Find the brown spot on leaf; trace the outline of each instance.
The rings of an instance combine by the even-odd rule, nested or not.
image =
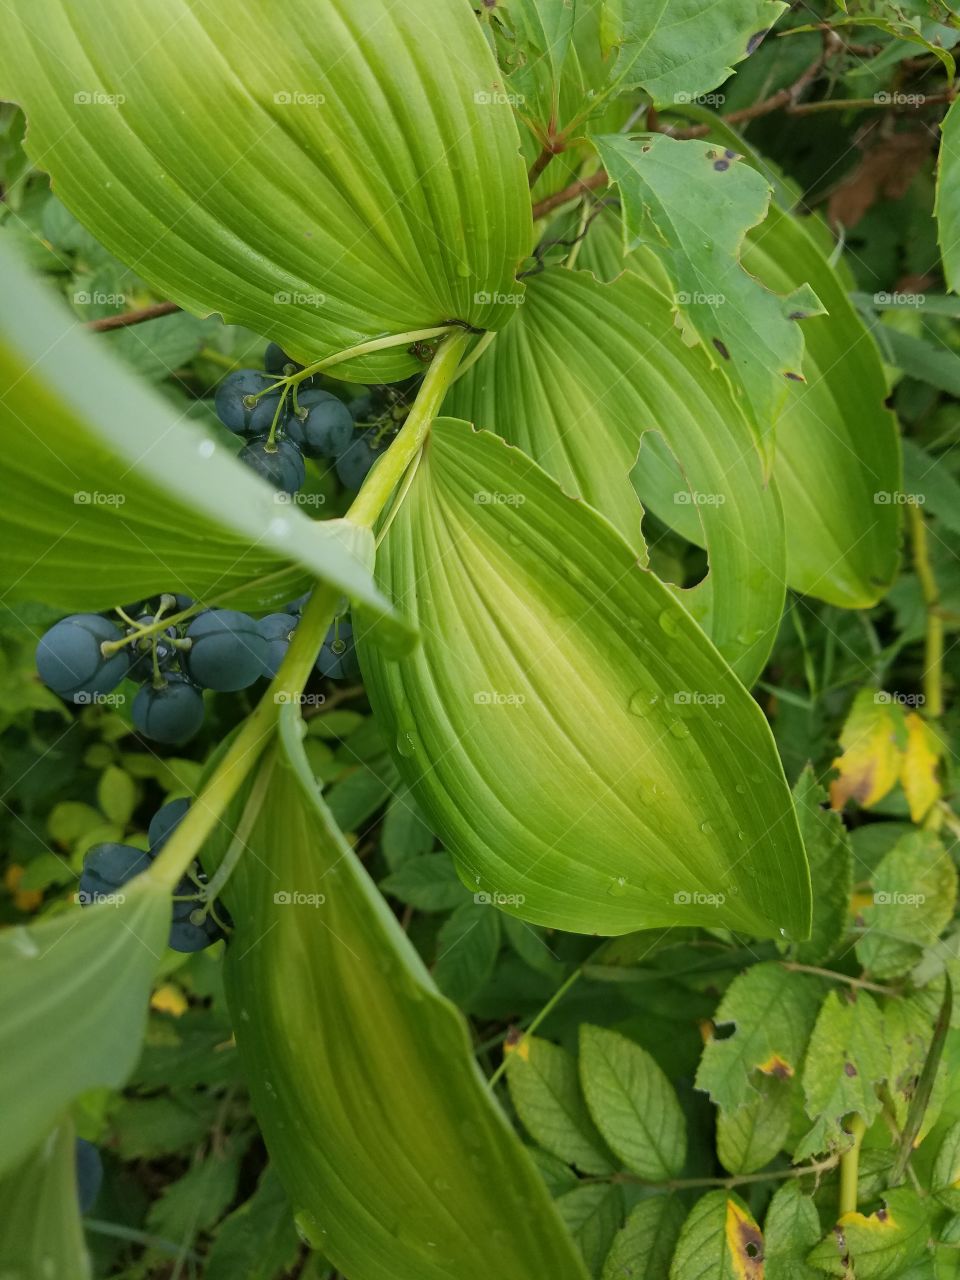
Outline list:
[[[803,311],[794,311],[789,314],[788,318],[793,321],[799,321],[807,318],[807,313]]]
[[[712,340],[713,345],[725,361],[730,359],[730,355],[727,346],[718,338],[714,337]]]
[[[757,1223],[733,1199],[728,1199],[726,1207],[725,1237],[735,1277],[739,1280],[764,1280],[764,1240]]]
[[[788,371],[784,374],[787,379],[803,383],[807,380],[805,378],[802,374],[792,371]]]
[[[779,1055],[775,1053],[766,1060],[758,1065],[758,1069],[765,1074],[780,1079],[788,1079],[794,1075],[794,1067]]]
[[[846,1076],[852,1078],[857,1076],[858,1072],[854,1064],[848,1060],[844,1064],[844,1072]]]
[[[746,53],[748,56],[754,53],[771,29],[767,28],[755,33],[749,38],[746,48]]]
[[[727,170],[731,167],[729,161],[725,159],[719,159],[714,162],[713,165],[714,170],[722,172]]]

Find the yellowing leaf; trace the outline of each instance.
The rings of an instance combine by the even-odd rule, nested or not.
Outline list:
[[[23,890],[18,887],[23,877],[25,868],[17,864],[12,864],[6,868],[4,876],[4,883],[13,898],[14,905],[19,912],[35,912],[43,900],[43,892],[38,890]]]
[[[188,1002],[182,990],[174,985],[167,983],[157,988],[151,997],[150,1008],[157,1012],[167,1013],[179,1018],[188,1008]]]
[[[905,731],[903,713],[889,694],[866,689],[858,692],[839,739],[844,752],[832,762],[839,771],[839,777],[830,784],[831,808],[840,810],[851,797],[864,807],[869,807],[883,798],[896,784],[900,776]]]
[[[763,1237],[757,1224],[746,1210],[742,1209],[733,1199],[728,1199],[726,1206],[725,1234],[734,1276],[739,1280],[764,1280]]]
[[[917,712],[911,711],[905,715],[907,742],[901,765],[900,780],[909,805],[911,820],[915,823],[921,822],[939,797],[941,790],[937,774],[940,755],[940,743],[935,733]]]

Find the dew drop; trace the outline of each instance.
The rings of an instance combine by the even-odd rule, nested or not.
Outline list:
[[[701,833],[706,834],[713,834],[714,828],[710,821],[702,821],[699,826]]]
[[[741,783],[737,783],[735,787],[736,793],[742,795],[746,794],[746,787]]]
[[[608,887],[607,892],[610,896],[618,897],[622,897],[626,895],[628,891],[628,882],[624,876],[613,877]]]
[[[633,693],[629,701],[628,706],[630,713],[641,718],[646,717],[659,701],[659,695],[650,695],[649,690],[640,688]]]
[[[411,729],[402,729],[397,733],[396,746],[397,750],[402,757],[409,758],[415,754],[417,747],[417,741],[415,732]]]
[[[678,739],[683,739],[689,736],[690,730],[688,726],[681,720],[676,720],[670,724],[670,731],[673,736]]]
[[[201,440],[197,447],[197,452],[199,456],[206,459],[214,455],[216,447],[212,440]]]

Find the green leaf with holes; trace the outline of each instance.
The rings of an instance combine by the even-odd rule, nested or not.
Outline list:
[[[99,240],[164,294],[199,315],[218,310],[228,320],[272,337],[298,359],[316,359],[374,338],[460,320],[481,328],[499,328],[513,313],[497,299],[519,291],[513,276],[532,238],[529,198],[512,109],[498,89],[499,72],[467,0],[436,4],[429,0],[328,0],[319,11],[312,0],[236,0],[226,24],[218,10],[182,0],[158,0],[147,8],[118,0],[79,6],[60,0],[15,0],[0,55],[0,96],[21,103],[28,117],[28,154],[50,173],[60,199]],[[417,370],[404,346],[351,372],[391,380]]]
[[[498,895],[496,903],[509,913],[547,927],[611,934],[668,924],[730,926],[763,936],[806,935],[810,905],[806,866],[792,805],[764,716],[688,614],[602,516],[568,498],[539,467],[492,435],[445,419],[435,424],[424,458],[377,555],[380,586],[422,632],[418,650],[395,661],[362,644],[361,661],[374,708],[403,777],[474,891]]]

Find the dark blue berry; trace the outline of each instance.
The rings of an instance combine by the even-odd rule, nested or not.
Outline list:
[[[147,869],[154,855],[130,845],[110,842],[94,846],[87,853],[82,869],[78,886],[77,897],[82,906],[94,905],[108,898],[112,898],[123,885]]]
[[[155,813],[149,824],[147,835],[152,852],[157,852],[171,835],[185,815],[191,803],[185,798],[180,798],[166,803]]]
[[[205,904],[197,897],[200,891],[197,884],[189,875],[185,875],[174,890],[174,897],[187,900],[173,901],[173,913],[168,945],[175,951],[188,953],[201,950],[225,936],[223,931],[211,911],[204,911]],[[214,905],[217,914],[228,926],[232,923],[224,906],[217,900]],[[194,864],[193,873],[203,886],[207,880],[198,865]]]
[[[268,447],[269,435],[262,435],[244,447],[238,455],[240,459],[280,492],[294,494],[303,486],[306,476],[303,454],[294,440],[288,438],[275,440],[273,447]]]
[[[377,429],[371,428],[356,436],[337,459],[336,464],[337,475],[348,490],[358,490],[377,459],[386,449],[390,441],[390,436],[382,437]]]
[[[133,658],[127,674],[130,678],[141,682],[152,678],[154,673],[153,660],[153,640],[156,640],[157,661],[161,671],[169,669],[176,661],[178,653],[176,646],[171,641],[177,636],[176,627],[168,627],[128,646]],[[152,615],[146,614],[136,620],[141,627],[152,625],[155,620]],[[131,628],[127,634],[133,633]]]
[[[367,421],[374,415],[374,403],[373,396],[369,393],[365,393],[351,399],[348,403],[348,408],[355,422],[362,422]]]
[[[141,688],[134,701],[132,709],[132,719],[137,730],[153,740],[167,744],[180,744],[193,737],[201,727],[204,717],[204,706],[201,691],[184,676],[177,673],[167,673],[164,677],[165,682],[159,689],[148,683]]]
[[[276,675],[289,647],[290,641],[299,619],[290,613],[276,613],[265,616],[256,624],[266,644],[266,654],[263,665],[263,673],[271,679]]]
[[[80,703],[87,702],[97,695],[105,695],[115,688],[127,673],[131,659],[126,646],[108,657],[103,654],[101,644],[123,639],[122,633],[112,622],[98,614],[76,614],[63,619],[46,632],[39,642],[36,657],[37,670],[44,683],[60,696]]]
[[[266,651],[266,642],[254,620],[246,614],[230,610],[211,610],[198,615],[191,621],[185,636],[191,641],[191,647],[185,651],[184,666],[190,677],[200,685],[222,692],[231,692],[249,687],[263,674]]]
[[[100,1191],[103,1175],[103,1166],[99,1150],[93,1143],[78,1137],[75,1143],[75,1171],[78,1201],[81,1215],[87,1214],[92,1208]]]
[[[335,396],[322,390],[309,389],[298,396],[298,414],[291,415],[286,428],[288,436],[311,458],[336,458],[348,448],[353,436],[353,419],[347,406]]]
[[[264,365],[266,372],[276,377],[288,375],[293,372],[299,372],[302,366],[291,359],[281,347],[276,342],[270,342],[265,350],[264,359]]]
[[[335,620],[326,636],[315,664],[317,671],[323,676],[333,679],[356,679],[360,673],[359,663],[357,659],[352,624],[348,619],[342,617]]]
[[[266,395],[259,395],[274,384],[277,379],[257,370],[243,369],[229,374],[219,385],[215,394],[215,409],[220,422],[235,434],[253,436],[269,433],[282,397],[279,390]]]

